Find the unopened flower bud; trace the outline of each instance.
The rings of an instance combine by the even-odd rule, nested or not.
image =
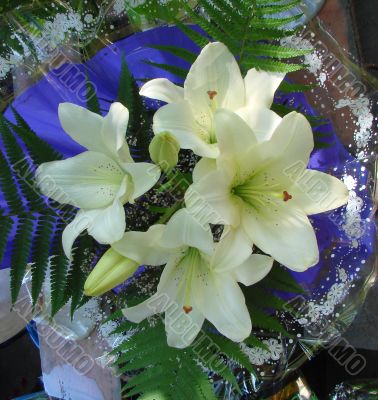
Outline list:
[[[180,146],[178,142],[174,136],[168,132],[162,132],[156,135],[155,135],[150,144],[149,149],[151,159],[164,171],[169,171],[177,165],[178,161],[178,155],[180,150]]]
[[[110,248],[102,257],[88,277],[84,286],[84,291],[87,296],[99,296],[124,282],[134,274],[138,268],[139,264],[132,260],[123,256],[111,248]]]

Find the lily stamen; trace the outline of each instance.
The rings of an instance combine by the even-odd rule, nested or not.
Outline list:
[[[292,199],[293,198],[292,195],[291,195],[286,191],[284,191],[283,194],[283,198],[284,202],[286,202]]]
[[[216,91],[211,90],[207,91],[207,93],[209,97],[210,100],[213,100],[218,93],[217,91]]]

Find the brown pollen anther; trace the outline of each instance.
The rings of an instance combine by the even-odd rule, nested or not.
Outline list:
[[[213,91],[209,90],[207,93],[211,101],[212,100],[213,100],[218,93],[216,92],[218,91]]]
[[[183,309],[186,314],[189,314],[193,309],[191,306],[187,307],[189,306],[184,306]]]
[[[292,199],[293,198],[292,195],[291,195],[286,191],[284,191],[283,194],[283,198],[284,202],[286,202]]]

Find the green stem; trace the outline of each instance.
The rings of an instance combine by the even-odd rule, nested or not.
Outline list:
[[[158,221],[157,224],[164,224],[169,221],[169,220],[175,212],[182,208],[183,204],[183,201],[181,200],[177,202],[174,205],[162,215]]]

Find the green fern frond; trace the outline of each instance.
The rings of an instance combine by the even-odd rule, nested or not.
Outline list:
[[[68,273],[66,285],[66,292],[64,300],[65,301],[71,298],[71,318],[73,318],[74,313],[81,305],[83,300],[84,294],[83,295],[84,284],[89,271],[93,259],[94,243],[93,238],[86,234],[85,234],[78,239],[76,250],[73,251],[73,259]]]
[[[12,303],[16,302],[30,257],[32,248],[33,232],[35,221],[35,217],[30,217],[27,219],[20,219],[18,222],[11,259],[11,267],[10,271],[11,283],[11,293]]]
[[[53,235],[55,222],[57,218],[51,215],[47,215],[39,218],[34,236],[32,254],[33,263],[31,267],[32,281],[32,290],[31,290],[33,305],[35,305],[37,301],[43,285],[45,278],[47,267],[49,262],[51,239]]]
[[[167,346],[165,329],[162,323],[158,322],[153,326],[149,326],[148,322],[145,321],[138,325],[133,325],[139,329],[135,334],[117,347],[112,353],[118,355],[116,363],[122,373],[129,373],[133,375],[124,386],[123,391],[129,396],[141,395],[137,398],[153,398],[157,395],[164,399],[175,399],[179,398],[188,399],[211,400],[216,398],[207,374],[197,362],[201,362],[191,348],[181,350]],[[127,321],[123,327],[129,329],[132,325]],[[231,376],[227,375],[231,381]]]
[[[8,242],[9,236],[12,230],[14,224],[14,220],[12,218],[1,215],[0,216],[0,261],[3,259]]]
[[[39,165],[43,163],[62,159],[63,157],[61,153],[56,150],[45,141],[37,136],[37,135],[31,128],[14,107],[11,107],[13,113],[15,117],[17,124],[13,124],[8,119],[7,124],[12,128],[19,138],[24,142],[26,146],[30,156],[36,165]]]
[[[250,373],[255,376],[257,374],[251,363],[249,359],[241,350],[239,344],[232,341],[220,335],[218,335],[207,332],[207,334],[214,342],[214,343],[218,345],[222,353],[227,356],[228,359],[232,360],[244,368]]]
[[[142,98],[139,94],[139,89],[135,79],[132,75],[128,67],[124,56],[123,55],[122,60],[121,72],[119,80],[118,100],[128,108],[130,112],[129,121],[126,136],[134,139],[133,141],[136,145],[130,146],[138,158],[145,160],[149,159],[149,151],[148,149],[152,133],[151,131],[152,117],[147,112]]]
[[[301,18],[302,14],[295,14],[288,17],[279,17],[280,13],[290,11],[296,11],[300,0],[294,0],[284,3],[276,1],[216,0],[199,0],[196,10],[184,1],[180,3],[192,22],[199,26],[204,32],[204,34],[174,19],[177,26],[195,43],[200,47],[204,47],[209,42],[208,35],[212,40],[223,42],[237,58],[243,73],[253,67],[269,71],[287,73],[296,71],[306,67],[297,60],[312,50],[308,49],[296,49],[280,46],[278,40],[295,34],[300,28],[290,29],[285,27]],[[149,62],[149,64],[165,70],[185,80],[188,71],[167,64]],[[193,62],[193,55],[179,54],[183,50],[170,45],[170,52],[179,56],[189,62]],[[169,50],[162,48],[163,52]]]
[[[263,57],[270,57],[280,59],[289,58],[293,58],[301,56],[310,53],[314,50],[311,49],[305,50],[302,49],[300,50],[292,48],[280,46],[272,44],[256,43],[258,44],[254,44],[246,46],[245,51],[248,54],[254,57],[260,56]]]
[[[65,292],[67,276],[67,273],[69,265],[69,261],[65,255],[62,248],[61,243],[58,248],[53,249],[53,255],[50,260],[50,270],[51,292],[51,317],[55,316],[58,311],[66,304]],[[59,235],[59,242],[61,242],[61,238]]]
[[[243,62],[243,66],[249,69],[251,68],[255,68],[268,71],[275,72],[285,73],[294,72],[303,69],[303,64],[288,63],[280,62],[275,60],[264,58],[253,57],[249,57],[248,60]]]
[[[188,25],[183,24],[180,20],[175,20],[175,23],[186,36],[191,40],[199,47],[201,48],[205,46],[209,43],[209,39],[202,34],[193,29]]]
[[[285,34],[285,30],[284,27],[293,22],[294,22],[303,17],[303,14],[298,14],[290,17],[280,18],[274,18],[256,17],[252,18],[251,23],[251,29],[263,29],[280,28],[283,30],[283,34]]]
[[[0,188],[4,196],[6,202],[11,213],[17,215],[21,211],[26,211],[22,200],[17,188],[17,186],[14,182],[14,180],[11,168],[10,168],[6,158],[0,149],[0,172],[1,170],[0,179]]]
[[[3,142],[7,157],[12,168],[14,177],[27,203],[27,206],[33,209],[41,209],[43,206],[43,200],[34,185],[34,173],[28,157],[25,157],[25,153],[8,126],[6,119],[0,114],[0,135]]]
[[[263,4],[259,1],[259,8],[258,6],[259,12],[263,15],[276,14],[292,10],[292,9],[300,4],[302,0],[295,0],[288,3],[282,4],[271,5],[267,4]],[[273,3],[270,1],[266,3]]]
[[[280,333],[288,337],[292,337],[291,336],[284,327],[278,320],[278,319],[274,317],[269,315],[265,312],[258,308],[252,305],[248,306],[254,326],[262,329],[269,330],[275,332]]]

